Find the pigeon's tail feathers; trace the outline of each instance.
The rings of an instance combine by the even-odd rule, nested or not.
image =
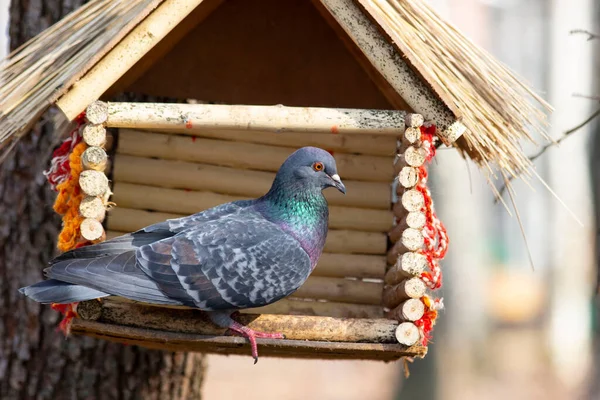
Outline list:
[[[110,294],[91,288],[85,286],[68,283],[53,279],[50,279],[19,289],[19,291],[26,296],[37,302],[46,304],[53,303],[66,304],[110,296]]]

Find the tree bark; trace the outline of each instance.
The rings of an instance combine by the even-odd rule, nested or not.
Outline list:
[[[204,367],[202,356],[197,354],[169,353],[119,345],[83,337],[70,337],[66,340],[56,328],[61,316],[49,307],[32,302],[18,293],[18,288],[42,280],[42,269],[56,252],[56,237],[60,227],[60,220],[52,210],[55,194],[51,192],[42,174],[48,164],[53,145],[52,138],[54,133],[51,124],[40,121],[16,147],[0,169],[0,399],[199,399]],[[10,13],[10,29],[11,47],[15,48],[82,4],[81,0],[13,0]]]

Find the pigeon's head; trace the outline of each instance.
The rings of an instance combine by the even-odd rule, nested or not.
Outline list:
[[[346,190],[338,174],[335,160],[329,152],[315,147],[303,147],[290,155],[283,164],[278,173],[278,178],[282,178],[289,182],[289,180],[295,180],[295,184],[300,184],[306,187],[322,190],[329,187],[335,187],[341,192],[345,194]]]

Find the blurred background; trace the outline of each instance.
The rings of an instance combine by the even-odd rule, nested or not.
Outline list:
[[[531,268],[527,249],[513,211],[511,216],[501,204],[496,204],[490,188],[475,166],[467,164],[455,151],[440,150],[432,167],[433,195],[440,216],[447,226],[451,240],[450,252],[444,263],[445,281],[443,292],[446,308],[437,325],[427,358],[410,364],[411,377],[405,381],[401,363],[387,364],[368,362],[279,360],[263,358],[255,367],[246,357],[209,356],[203,394],[208,399],[227,399],[242,396],[245,400],[294,399],[360,399],[381,400],[404,399],[442,400],[499,399],[600,399],[600,353],[598,343],[596,285],[596,205],[600,204],[600,120],[595,120],[579,129],[558,147],[550,149],[536,161],[537,171],[563,201],[564,206],[535,178],[528,185],[515,181],[516,199],[535,269]],[[475,42],[485,48],[533,85],[556,109],[549,119],[549,134],[555,138],[586,120],[600,107],[599,100],[579,97],[573,95],[598,96],[600,38],[590,40],[587,34],[570,34],[570,30],[579,29],[600,33],[600,3],[593,0],[431,0],[438,10]],[[0,0],[0,58],[6,54],[7,1]],[[537,151],[533,146],[524,146],[532,155]]]

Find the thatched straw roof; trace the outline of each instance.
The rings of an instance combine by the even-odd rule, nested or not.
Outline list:
[[[546,113],[552,108],[525,83],[514,75],[509,69],[484,50],[477,46],[437,14],[424,0],[359,0],[363,6],[435,92],[463,123],[468,129],[459,142],[459,147],[475,160],[485,163],[491,162],[512,173],[531,166],[518,143],[524,138],[534,141],[529,132],[536,132],[546,138]]]
[[[513,174],[528,168],[531,164],[520,148],[520,140],[533,138],[529,134],[536,131],[544,136],[545,112],[551,108],[525,84],[485,51],[479,48],[441,18],[423,0],[356,0],[373,21],[378,25],[423,80],[453,113],[469,129],[457,143],[458,147],[481,165],[494,164]],[[57,98],[98,61],[163,0],[93,0],[13,52],[0,66],[0,149],[9,149]]]
[[[93,0],[91,1],[13,51],[7,58],[0,63],[0,162],[6,153],[53,102],[112,48],[128,32],[157,6],[162,0]]]

